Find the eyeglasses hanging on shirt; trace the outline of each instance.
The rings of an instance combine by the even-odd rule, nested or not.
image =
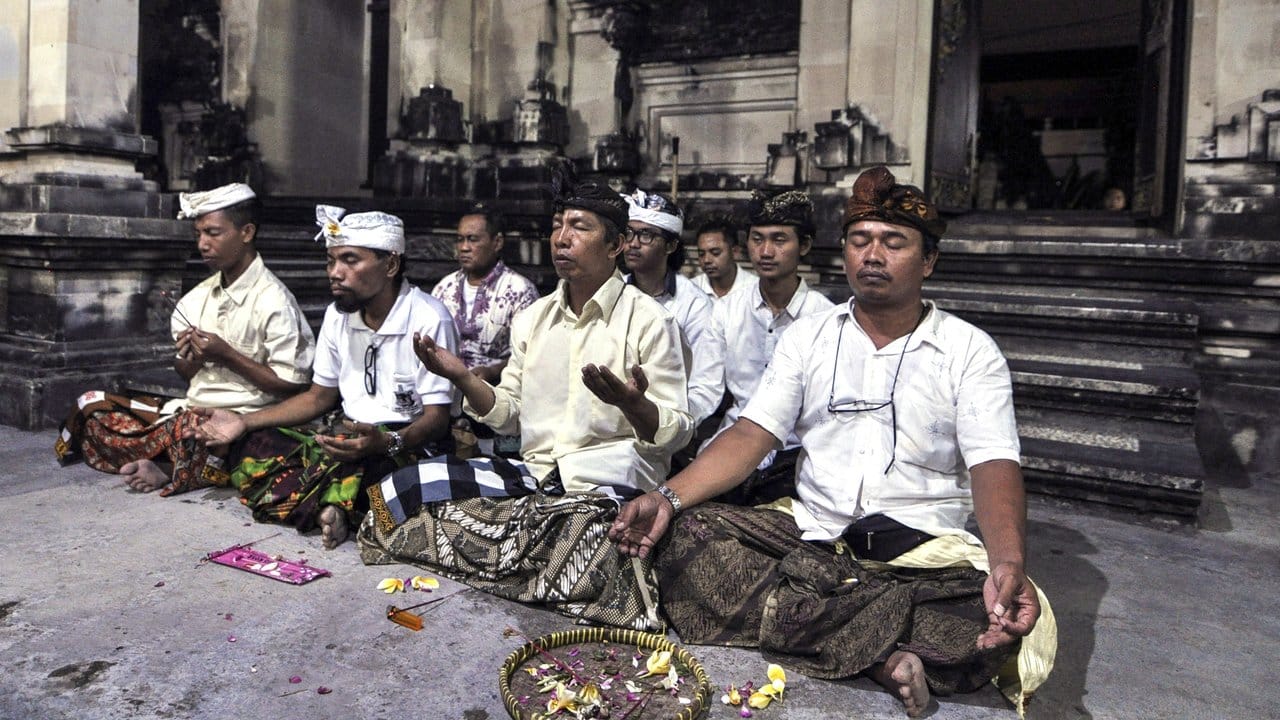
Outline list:
[[[892,435],[891,458],[884,471],[887,476],[896,460],[896,440],[897,434],[895,396],[897,382],[910,340],[928,312],[927,304],[922,309],[916,323],[904,341],[894,373],[888,399],[847,399],[836,400],[836,379],[840,365],[839,359],[845,323],[851,315],[842,315],[837,341],[836,356],[833,366],[832,384],[828,404],[828,412],[835,414],[878,411],[888,406],[891,412]]]
[[[366,350],[364,360],[364,382],[366,392],[371,396],[376,395],[377,383],[377,360],[380,344],[372,341]]]

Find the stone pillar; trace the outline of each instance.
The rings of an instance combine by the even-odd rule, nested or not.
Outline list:
[[[0,398],[0,423],[32,428],[54,424],[67,413],[75,396],[87,389],[111,388],[163,372],[170,347],[161,290],[179,291],[182,268],[191,251],[188,228],[172,219],[172,206],[135,169],[136,160],[156,152],[156,142],[137,133],[138,0],[0,0],[0,163]],[[178,375],[170,373],[160,384],[178,384]]]
[[[831,113],[846,107],[850,100],[846,95],[851,47],[849,40],[850,26],[849,20],[850,4],[847,0],[805,0],[801,5],[801,16],[797,84],[797,129],[813,133],[815,125],[831,120]]]
[[[599,4],[580,0],[572,0],[570,4],[571,66],[570,91],[568,106],[570,122],[570,143],[566,150],[567,156],[576,158],[591,156],[598,142],[618,130],[617,105],[614,95],[614,82],[619,54],[604,37],[604,10]]]
[[[392,37],[398,36],[398,47],[392,47],[392,75],[399,75],[389,83],[400,92],[391,94],[406,104],[425,87],[433,85],[450,89],[456,99],[468,100],[472,94],[472,56],[470,48],[474,15],[471,2],[451,2],[447,0],[393,0],[391,7]]]

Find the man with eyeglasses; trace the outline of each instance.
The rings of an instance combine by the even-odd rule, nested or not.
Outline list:
[[[675,318],[687,351],[690,370],[688,382],[689,410],[696,426],[715,412],[723,395],[722,361],[718,356],[719,350],[707,332],[712,310],[712,302],[679,272],[684,256],[680,235],[683,230],[683,214],[679,207],[661,195],[638,189],[624,197],[628,205],[628,224],[626,229],[623,258],[629,272],[624,280],[655,299]]]
[[[1057,640],[1051,611],[1025,572],[1025,504],[1008,366],[989,335],[922,299],[922,282],[932,273],[945,224],[917,187],[899,184],[887,169],[879,166],[858,177],[844,215],[843,255],[851,302],[794,323],[780,341],[759,389],[736,423],[668,484],[625,505],[610,532],[623,553],[647,557],[671,530],[655,561],[665,612],[685,642],[758,645],[789,666],[818,677],[871,676],[896,695],[913,718],[925,712],[932,693],[972,691],[994,678],[1019,707],[1050,671]],[[735,485],[794,430],[802,444],[795,498],[769,509],[710,504],[676,516]],[[972,511],[983,540],[964,529]]]
[[[244,415],[219,410],[202,412],[205,418],[194,435],[212,445],[226,444],[246,434],[243,458],[231,477],[256,520],[280,522],[306,532],[320,525],[325,548],[338,547],[367,507],[363,486],[404,464],[446,449],[454,388],[449,381],[428,371],[416,357],[412,343],[416,335],[429,337],[439,345],[455,351],[458,345],[456,327],[443,303],[404,280],[405,233],[400,218],[376,211],[346,215],[343,208],[317,205],[318,238],[326,241],[327,272],[334,301],[327,309],[319,335],[311,385],[306,391],[278,404]],[[340,406],[344,419],[316,432],[290,428],[317,420]]]
[[[758,277],[753,286],[729,294],[714,304],[709,334],[722,362],[724,384],[732,400],[716,432],[716,436],[731,427],[749,402],[759,391],[759,385],[783,331],[802,318],[822,314],[833,306],[829,299],[809,287],[798,271],[801,259],[810,249],[815,231],[812,200],[802,191],[790,190],[772,194],[756,191],[747,206],[748,219],[747,250]],[[758,463],[757,472],[722,500],[742,504],[765,502],[793,493],[794,464],[799,451],[799,440],[791,435],[777,451],[771,449]]]

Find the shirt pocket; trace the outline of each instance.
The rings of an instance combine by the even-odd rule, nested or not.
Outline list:
[[[951,474],[960,470],[961,461],[956,440],[957,407],[947,399],[923,398],[916,397],[897,401],[897,459],[936,473]]]

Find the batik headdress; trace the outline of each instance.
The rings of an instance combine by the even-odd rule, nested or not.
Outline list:
[[[747,206],[747,214],[749,225],[756,226],[787,225],[796,227],[802,239],[806,237],[812,238],[815,232],[813,217],[813,204],[807,193],[797,190],[787,190],[773,195],[761,190],[755,190]]]
[[[855,182],[843,216],[842,229],[846,231],[850,224],[864,220],[877,220],[888,223],[910,226],[935,240],[940,239],[946,228],[946,222],[939,217],[936,207],[926,199],[922,191],[917,186],[897,184],[894,176],[886,167],[878,166],[863,172]]]
[[[567,162],[559,162],[553,167],[551,187],[555,211],[558,213],[570,208],[586,210],[597,214],[615,223],[616,227],[622,230],[626,228],[628,220],[628,204],[619,194],[607,186],[592,182],[578,182],[573,166]]]

